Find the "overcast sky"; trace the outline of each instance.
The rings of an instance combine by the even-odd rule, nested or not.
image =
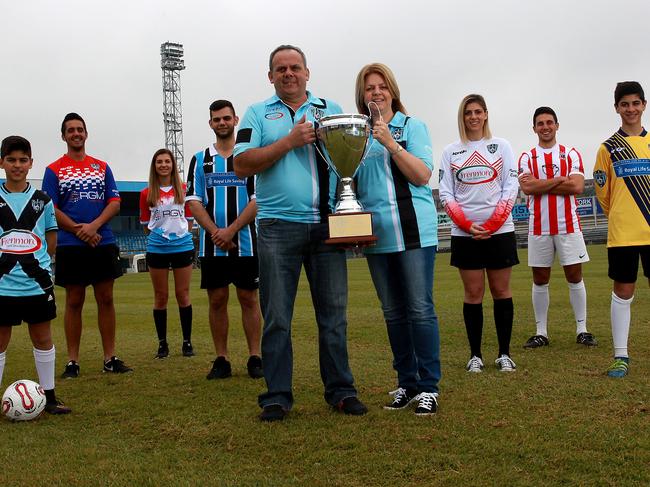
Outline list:
[[[32,141],[35,163],[30,178],[41,178],[45,166],[66,151],[59,132],[61,119],[69,111],[78,111],[86,120],[89,132],[87,152],[110,163],[117,180],[145,180],[152,153],[164,145],[160,45],[167,40],[184,44],[186,68],[181,75],[185,162],[215,140],[207,124],[209,102],[223,97],[232,100],[241,116],[247,106],[274,93],[267,77],[269,52],[279,44],[297,44],[306,52],[311,75],[308,87],[317,96],[335,99],[347,112],[354,112],[354,81],[361,66],[371,62],[383,62],[394,70],[408,114],[424,119],[430,130],[436,163],[444,146],[458,138],[456,117],[460,98],[473,91],[486,96],[493,134],[510,140],[516,155],[534,145],[531,116],[537,105],[549,105],[557,110],[561,126],[558,140],[581,151],[589,177],[598,145],[620,125],[613,107],[613,89],[618,80],[639,80],[650,94],[650,66],[643,51],[648,44],[649,0],[592,1],[456,0],[441,1],[333,0],[327,1],[247,0],[155,0],[73,0],[0,0],[2,17],[0,113],[0,136],[20,134]]]

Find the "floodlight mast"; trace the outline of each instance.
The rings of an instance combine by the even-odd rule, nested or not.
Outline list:
[[[176,159],[179,172],[185,181],[182,122],[180,71],[185,69],[183,57],[184,53],[182,44],[167,42],[161,45],[161,59],[163,94],[163,116],[165,132],[165,147],[173,153]]]

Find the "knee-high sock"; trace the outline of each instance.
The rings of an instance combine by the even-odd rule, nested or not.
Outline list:
[[[55,348],[53,345],[50,350],[41,350],[34,348],[33,351],[37,373],[41,387],[45,390],[54,390],[55,359]]]
[[[507,298],[503,299],[494,299],[494,316],[499,347],[499,355],[509,355],[509,348],[511,337],[513,322],[514,310],[512,298]]]
[[[619,297],[612,292],[611,309],[611,322],[614,351],[614,357],[628,357],[628,349],[627,349],[631,315],[630,306],[634,298],[634,296],[626,300]]]
[[[532,301],[536,324],[536,334],[548,337],[547,324],[547,320],[549,304],[549,284],[538,285],[533,282],[532,289]]]
[[[166,341],[167,325],[167,309],[153,309],[153,316],[157,334],[159,342]]]
[[[466,330],[472,356],[476,356],[482,359],[481,348],[483,321],[483,312],[482,303],[474,304],[464,303],[463,308],[463,313]]]
[[[587,299],[585,285],[582,279],[579,283],[568,283],[570,302],[572,306],[576,323],[576,335],[587,331],[586,316],[587,318]]]
[[[2,352],[1,354],[0,352],[0,385],[2,382],[3,372],[4,370],[6,358],[6,352]]]
[[[192,323],[192,307],[193,306],[189,305],[185,307],[179,307],[179,313],[181,326],[182,330],[183,340],[186,341],[191,341]]]

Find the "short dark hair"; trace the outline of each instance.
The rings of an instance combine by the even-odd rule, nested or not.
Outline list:
[[[66,122],[74,120],[77,120],[82,122],[84,129],[85,133],[87,130],[85,122],[83,118],[78,114],[74,112],[71,112],[66,115],[63,120],[61,126],[61,134],[64,135],[65,133],[65,126]]]
[[[272,71],[272,62],[274,57],[279,51],[286,50],[293,50],[297,52],[301,55],[305,69],[307,67],[307,63],[305,54],[299,47],[287,44],[288,45],[281,45],[275,48],[271,53],[269,57],[269,71]]]
[[[558,119],[556,114],[554,110],[550,107],[542,106],[543,107],[538,107],[535,111],[533,117],[533,126],[535,126],[537,116],[544,114],[547,114],[552,115],[553,119],[554,119],[555,123],[558,123]]]
[[[11,152],[16,151],[21,151],[28,155],[31,159],[32,156],[31,145],[29,141],[25,138],[21,136],[14,135],[6,137],[2,142],[0,149],[0,157],[3,158],[10,154]]]
[[[646,102],[643,89],[638,81],[624,81],[617,83],[615,90],[614,96],[615,100],[615,106],[617,106],[620,101],[624,96],[631,95],[638,95],[642,102]]]
[[[233,105],[230,101],[226,100],[217,100],[213,102],[212,102],[209,108],[210,112],[210,115],[213,111],[217,111],[227,107],[231,109],[233,113],[233,115],[236,115],[235,110]]]

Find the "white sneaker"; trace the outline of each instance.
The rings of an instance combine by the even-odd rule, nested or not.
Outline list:
[[[514,372],[516,369],[516,365],[512,359],[508,355],[504,354],[495,360],[495,364],[501,372]]]
[[[469,372],[476,373],[480,373],[484,367],[484,365],[480,357],[474,356],[473,355],[467,364],[466,369]]]

